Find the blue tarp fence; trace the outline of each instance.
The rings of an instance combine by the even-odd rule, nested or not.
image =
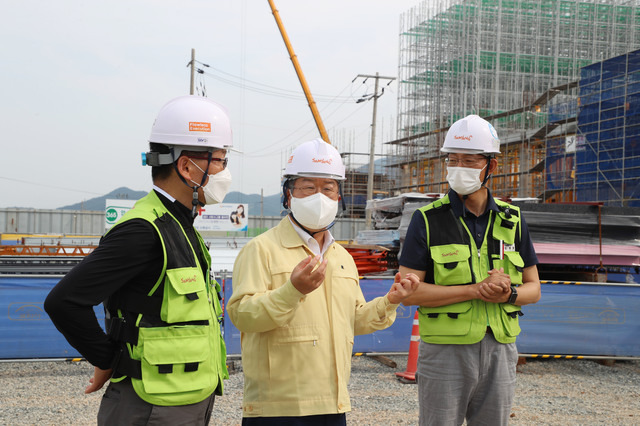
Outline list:
[[[61,277],[10,277],[0,276],[0,359],[62,358],[73,358],[80,357],[79,353],[67,343],[63,336],[59,333],[44,310],[44,301],[49,292],[59,281]],[[95,307],[96,315],[104,325],[104,308],[100,305]]]
[[[538,304],[523,306],[524,316],[520,318],[522,330],[517,342],[520,354],[640,357],[640,285],[628,286],[612,284],[591,285],[553,284],[542,284],[542,298]],[[81,357],[55,328],[43,308],[44,300],[51,289],[59,281],[59,277],[20,277],[0,276],[0,359],[63,358]],[[387,329],[354,338],[354,352],[379,353],[408,352],[415,309],[400,306],[396,322]],[[369,300],[385,294],[391,285],[391,279],[362,279],[361,284],[365,298]],[[233,325],[225,312],[224,333],[228,354],[240,354],[240,333]],[[225,300],[229,299],[232,289],[232,279],[223,279]],[[102,306],[96,306],[95,313],[102,321],[104,317]]]

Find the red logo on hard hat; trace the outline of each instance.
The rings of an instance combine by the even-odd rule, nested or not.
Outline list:
[[[207,122],[189,122],[189,131],[207,132],[211,132],[211,123]]]
[[[291,155],[288,160],[288,163],[292,163],[293,157],[293,155]]]
[[[314,158],[313,157],[312,162],[317,163],[329,164],[330,166],[332,163],[332,159],[318,159]]]
[[[456,136],[458,135],[454,136],[454,139],[462,140],[471,141],[473,135],[465,136]]]

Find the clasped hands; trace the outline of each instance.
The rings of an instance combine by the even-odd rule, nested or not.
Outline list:
[[[489,276],[477,284],[473,284],[477,287],[477,298],[486,302],[499,303],[505,303],[509,299],[511,287],[511,280],[509,275],[505,273],[503,268],[493,269],[488,272]]]

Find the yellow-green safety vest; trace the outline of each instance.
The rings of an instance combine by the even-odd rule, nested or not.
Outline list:
[[[500,212],[489,211],[490,216],[481,247],[477,247],[474,239],[462,218],[454,214],[448,195],[420,209],[425,221],[429,253],[433,266],[433,280],[435,285],[460,285],[477,283],[486,278],[489,270],[502,267],[511,279],[511,284],[515,286],[522,284],[523,260],[519,252],[521,229],[520,212],[519,208],[494,198]],[[494,336],[498,342],[505,343],[515,342],[517,336],[521,331],[518,318],[522,314],[519,306],[506,303],[490,303],[477,299],[436,307],[422,307],[418,308],[420,336],[423,341],[436,344],[472,344],[481,341],[486,334],[487,326],[491,327]]]
[[[117,300],[110,300],[107,304],[112,317],[110,321],[121,326],[119,331],[109,333],[112,338],[126,345],[114,367],[114,371],[130,377],[134,390],[144,400],[154,405],[171,406],[191,404],[204,400],[215,391],[222,394],[223,380],[228,378],[225,344],[221,334],[222,309],[218,297],[220,285],[209,277],[211,258],[201,236],[196,232],[202,252],[207,263],[207,274],[204,274],[195,251],[179,221],[168,211],[153,190],[133,207],[118,223],[134,219],[143,219],[151,223],[158,233],[162,244],[164,256],[162,273],[150,292],[141,298],[129,293]],[[123,380],[115,374],[112,381]],[[127,317],[129,323],[122,325]]]

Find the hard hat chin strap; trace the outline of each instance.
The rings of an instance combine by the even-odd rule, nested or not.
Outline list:
[[[192,197],[192,209],[191,213],[193,218],[197,217],[198,213],[198,207],[204,206],[205,204],[199,201],[198,188],[203,187],[208,175],[206,172],[203,172],[203,176],[199,185],[194,184],[193,186],[183,177],[178,168],[176,159],[173,163],[174,170],[182,182],[186,185],[193,190]],[[208,151],[208,161],[207,166],[205,170],[208,170],[211,163],[212,153]],[[173,147],[172,150],[172,156],[173,154]]]
[[[487,157],[487,163],[485,175],[481,186],[484,187],[486,183],[489,179],[491,175],[490,174],[490,169],[491,157]]]
[[[284,209],[289,209],[289,207],[287,197],[287,191],[290,187],[290,183],[294,181],[292,180],[294,179],[288,178],[284,181],[282,189],[283,192],[282,197],[282,205]]]

